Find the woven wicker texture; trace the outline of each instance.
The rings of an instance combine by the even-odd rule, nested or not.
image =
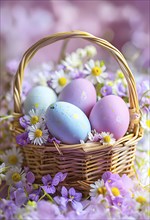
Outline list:
[[[129,107],[130,115],[130,123],[127,135],[120,139],[112,146],[104,146],[99,143],[91,143],[72,145],[59,145],[55,143],[45,146],[41,146],[29,145],[21,147],[23,151],[26,165],[35,173],[37,181],[40,181],[42,175],[51,173],[52,175],[59,171],[66,172],[68,173],[67,182],[78,188],[82,188],[87,189],[90,183],[100,178],[103,173],[108,170],[114,172],[121,174],[125,173],[129,175],[133,175],[133,165],[135,156],[136,144],[142,138],[143,132],[142,128],[140,126],[140,113],[135,82],[133,75],[125,59],[119,50],[107,41],[85,32],[77,31],[71,31],[73,32],[58,33],[47,37],[40,40],[28,49],[23,56],[17,71],[14,83],[14,117],[13,128],[15,135],[23,132],[23,130],[19,124],[19,118],[22,114],[22,104],[21,100],[22,84],[24,75],[24,71],[29,62],[38,50],[57,41],[72,38],[81,38],[98,45],[110,52],[110,53],[118,63],[126,79],[128,86],[128,90],[130,109]]]

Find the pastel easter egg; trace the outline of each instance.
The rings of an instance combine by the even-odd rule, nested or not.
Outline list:
[[[27,113],[33,108],[38,108],[44,110],[45,112],[49,105],[55,102],[56,102],[57,98],[56,94],[51,88],[44,86],[37,86],[33,88],[28,92],[28,93],[26,98],[24,102],[24,108],[25,114],[29,114]]]
[[[89,81],[85,79],[75,79],[64,88],[60,94],[58,98],[59,101],[63,101],[68,102],[75,105],[81,109],[88,117],[89,115],[91,110],[95,104],[96,102],[96,91],[92,83]]]
[[[93,129],[95,129],[99,132],[109,132],[113,133],[115,138],[118,139],[124,136],[127,131],[129,124],[130,117],[129,114],[129,110],[126,103],[123,100],[123,99],[118,96],[112,95],[108,95],[103,98],[96,103],[91,112],[90,115],[89,119],[91,123]]]
[[[74,105],[66,102],[56,102],[48,107],[48,108],[45,115],[46,124],[50,133],[55,137],[61,141],[62,143],[71,144],[79,144],[81,139],[82,140],[86,141],[88,136],[88,134],[91,130],[91,126],[89,121],[87,117],[84,113],[84,112]]]

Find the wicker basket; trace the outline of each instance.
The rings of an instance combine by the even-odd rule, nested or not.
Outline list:
[[[27,145],[21,148],[23,152],[25,161],[25,165],[29,167],[31,171],[33,171],[36,177],[37,182],[40,181],[42,176],[49,173],[53,175],[58,171],[67,172],[68,176],[66,182],[79,189],[88,189],[89,184],[100,178],[105,171],[110,171],[121,174],[126,174],[131,176],[133,173],[133,166],[135,155],[136,145],[143,135],[143,131],[140,125],[140,113],[135,82],[134,78],[128,66],[126,61],[121,52],[108,42],[102,39],[85,32],[77,31],[71,31],[73,32],[60,33],[54,34],[40,40],[28,49],[23,56],[16,74],[14,85],[14,112],[13,131],[15,135],[24,132],[19,124],[19,117],[22,116],[21,103],[22,82],[24,74],[24,70],[28,63],[38,50],[48,45],[61,40],[72,38],[80,38],[88,40],[91,43],[101,46],[110,52],[119,64],[121,69],[124,74],[128,84],[128,88],[130,108],[130,125],[127,134],[116,142],[113,146],[104,146],[99,143],[90,143],[71,145],[59,145],[54,143],[44,146]]]

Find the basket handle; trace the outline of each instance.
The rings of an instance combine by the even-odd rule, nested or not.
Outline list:
[[[24,54],[20,63],[15,77],[14,86],[14,96],[13,94],[14,102],[14,113],[20,113],[22,112],[21,107],[21,99],[22,85],[24,74],[25,67],[26,67],[29,62],[38,50],[57,41],[72,38],[80,38],[85,39],[94,44],[101,46],[110,52],[114,58],[115,58],[119,65],[127,81],[128,86],[129,96],[130,109],[135,113],[139,113],[138,97],[137,94],[135,81],[131,71],[124,57],[121,53],[120,51],[107,41],[103,39],[94,36],[86,32],[78,31],[73,31],[69,32],[64,32],[51,35],[42,39],[37,42],[27,50]]]

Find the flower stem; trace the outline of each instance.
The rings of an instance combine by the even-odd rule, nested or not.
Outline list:
[[[15,116],[11,115],[8,115],[4,116],[0,116],[0,121],[6,120],[10,118],[13,118]]]
[[[44,193],[39,199],[38,201],[40,201],[46,196],[49,200],[50,202],[54,203],[54,201],[52,197],[47,193],[46,192],[44,189],[42,189]]]

